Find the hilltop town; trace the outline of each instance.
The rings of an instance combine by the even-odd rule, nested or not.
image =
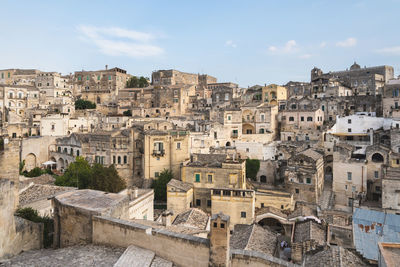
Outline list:
[[[311,69],[309,81],[291,81],[285,84],[264,84],[243,88],[232,82],[221,80],[208,74],[196,74],[173,70],[156,70],[147,77],[138,77],[121,68],[104,66],[102,70],[81,70],[65,75],[33,69],[3,69],[0,74],[0,266],[287,266],[396,266],[400,257],[400,77],[396,77],[392,66],[361,66],[355,62],[341,71]]]

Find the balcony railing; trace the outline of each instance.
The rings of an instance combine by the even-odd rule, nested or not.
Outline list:
[[[153,156],[164,156],[165,154],[165,150],[164,149],[162,150],[153,150]]]
[[[231,133],[231,137],[234,138],[238,138],[238,133]]]

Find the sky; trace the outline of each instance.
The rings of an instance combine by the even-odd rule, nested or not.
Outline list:
[[[65,74],[76,71],[104,69],[105,65],[122,68],[134,75],[151,77],[152,71],[163,69],[175,69],[186,72],[208,74],[217,78],[219,82],[234,82],[243,87],[273,83],[284,84],[289,81],[310,81],[310,70],[316,65],[325,72],[343,70],[350,67],[355,61],[362,66],[392,65],[396,75],[400,74],[400,39],[399,28],[400,0],[360,1],[315,1],[311,0],[275,1],[226,1],[220,0],[182,1],[96,1],[92,0],[80,1],[36,1],[0,0],[0,69],[11,68],[33,68],[45,71],[56,71]]]

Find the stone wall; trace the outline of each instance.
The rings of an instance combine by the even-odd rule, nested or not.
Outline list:
[[[42,163],[48,161],[49,157],[49,147],[55,143],[56,137],[48,136],[44,136],[42,137],[37,137],[23,138],[21,146],[21,160],[25,160],[25,168],[28,172],[35,167],[40,167]]]
[[[176,233],[161,229],[154,229],[150,227],[139,224],[113,218],[100,216],[93,216],[93,243],[98,244],[105,244],[114,246],[127,247],[133,245],[153,251],[159,256],[165,259],[172,261],[179,266],[208,266],[209,262],[209,251],[210,247],[209,240],[207,239]]]
[[[18,202],[17,199],[18,193],[16,190],[17,185],[13,181],[6,179],[0,179],[0,254],[0,258],[13,256],[23,251],[42,248],[43,240],[43,224],[34,223],[18,217],[14,216],[15,207]]]
[[[18,180],[19,174],[20,151],[20,141],[18,140],[10,140],[8,139],[8,144],[5,142],[4,146],[4,150],[0,150],[0,178],[4,178],[9,179],[16,181]],[[6,142],[7,138],[3,138]]]
[[[269,266],[274,267],[283,266],[292,267],[301,266],[280,259],[269,255],[254,251],[238,250],[231,250],[231,267],[245,267],[249,266],[254,267],[262,267]]]
[[[347,227],[340,226],[334,225],[329,225],[328,228],[328,243],[333,245],[337,245],[346,248],[354,248],[353,239],[353,233],[352,228],[351,226]]]

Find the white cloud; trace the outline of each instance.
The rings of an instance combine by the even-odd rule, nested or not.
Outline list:
[[[320,43],[319,47],[322,48],[326,47],[327,46],[327,42],[324,42],[324,41]]]
[[[308,59],[312,57],[312,55],[310,54],[302,54],[304,55],[300,55],[299,58],[302,59]]]
[[[78,31],[81,33],[85,40],[96,45],[100,52],[107,55],[116,56],[143,57],[160,55],[164,52],[162,48],[149,42],[155,39],[155,36],[149,33],[141,32],[115,27],[98,27],[81,25],[77,27]]]
[[[225,44],[225,46],[230,46],[228,47],[236,48],[237,47],[236,43],[235,43],[231,40],[227,40]]]
[[[350,37],[343,41],[340,41],[336,43],[336,46],[341,47],[352,47],[356,45],[357,43],[357,39],[352,37]]]
[[[400,55],[400,46],[396,46],[392,47],[388,47],[376,50],[376,52],[383,54],[394,55]]]
[[[295,52],[299,49],[298,48],[297,44],[295,40],[288,40],[290,41],[286,42],[284,46],[280,47],[273,46],[269,46],[268,50],[271,52],[285,54],[287,54]]]

